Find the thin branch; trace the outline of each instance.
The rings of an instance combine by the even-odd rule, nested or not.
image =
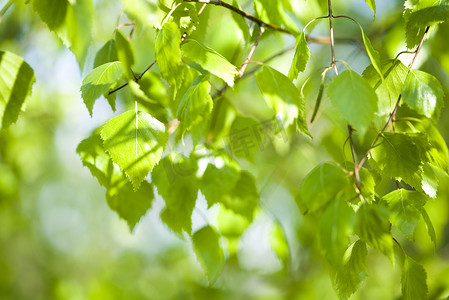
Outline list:
[[[388,119],[386,123],[377,135],[370,147],[362,158],[358,166],[360,169],[366,161],[371,151],[374,147],[390,123],[391,123],[395,116],[399,106],[402,96],[402,94],[400,94],[397,101],[395,106]],[[411,62],[408,67],[409,71],[410,72],[413,67],[414,64],[418,55],[419,55],[421,48],[431,26],[427,26],[424,33],[422,38],[418,46],[415,51],[415,54]]]
[[[293,33],[286,29],[280,27],[280,26],[268,23],[266,23],[260,19],[241,10],[227,3],[220,0],[184,0],[184,2],[192,2],[210,4],[218,6],[221,6],[230,10],[256,23],[261,27],[265,27],[284,33],[294,35]]]
[[[144,74],[148,71],[156,64],[156,60],[154,60],[144,71],[135,77],[135,81],[137,82],[142,78]],[[128,85],[128,82],[125,83],[119,87],[109,92],[108,95],[110,95],[122,89]]]
[[[259,32],[253,45],[251,48],[249,53],[245,61],[238,69],[238,74],[240,78],[242,77],[250,60],[254,53],[257,46],[258,46],[260,39],[263,34],[265,30],[264,26],[263,25],[259,27]]]
[[[14,2],[14,0],[9,0],[0,11],[0,23],[4,15],[10,7]]]

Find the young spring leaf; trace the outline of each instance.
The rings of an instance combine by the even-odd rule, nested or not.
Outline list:
[[[403,268],[402,273],[402,281],[401,279],[402,287],[403,300],[426,299],[427,297],[428,290],[427,285],[427,275],[425,270],[422,265],[419,264],[409,257],[406,257]]]
[[[366,262],[367,252],[367,248],[365,243],[359,240],[354,243],[348,247],[343,257],[343,262],[342,266],[338,268],[335,277],[335,287],[338,295],[340,299],[348,299],[352,294],[356,292],[367,275],[366,268],[367,270]]]
[[[375,15],[376,11],[376,7],[375,0],[365,0],[365,2],[369,5],[370,9],[374,12]]]
[[[214,228],[210,226],[205,226],[199,230],[194,233],[192,237],[193,247],[198,260],[202,266],[206,273],[209,281],[210,285],[213,285],[218,277],[224,265],[224,254],[219,241],[220,237]]]
[[[349,244],[349,237],[353,232],[356,215],[353,209],[349,207],[346,201],[339,198],[335,198],[322,214],[319,227],[319,235],[320,247],[324,256],[333,267],[337,268],[343,265],[342,258]]]
[[[430,148],[426,138],[423,134],[389,133],[383,133],[380,143],[372,149],[370,156],[370,165],[383,174],[397,180],[401,180],[418,189],[421,189],[422,179],[422,163],[427,160],[426,157],[426,150]]]
[[[305,107],[304,100],[301,96],[300,92],[296,86],[284,75],[271,67],[263,66],[261,70],[256,75],[256,79],[261,92],[268,105],[273,108],[277,119],[281,122],[283,127],[285,128],[292,124],[297,117],[297,126],[302,132],[310,136],[305,119]]]
[[[145,177],[159,161],[164,150],[168,137],[164,125],[150,115],[144,112],[127,111],[104,124],[101,133],[105,149],[110,155],[112,159],[125,173],[129,178],[136,191]]]
[[[121,79],[123,75],[123,70],[120,62],[117,61],[104,64],[94,69],[83,79],[81,89],[82,97],[87,108],[92,117],[93,108],[95,101],[102,95],[108,96],[107,94]]]
[[[304,213],[317,211],[326,205],[331,201],[335,199],[337,195],[349,182],[343,170],[339,167],[330,163],[322,163],[313,169],[305,178],[301,186],[300,207],[304,208]]]
[[[105,43],[97,52],[95,56],[94,63],[93,69],[94,67],[94,69],[106,63],[117,61],[119,60],[118,58],[115,41],[114,39],[111,39]]]
[[[335,106],[346,121],[363,136],[368,128],[375,114],[378,110],[378,98],[374,90],[365,79],[352,70],[346,70],[330,82],[326,89],[327,94],[330,99],[332,104]]]
[[[198,76],[183,97],[179,105],[177,113],[177,117],[181,124],[182,135],[184,135],[186,131],[191,131],[191,130],[205,125],[205,120],[209,119],[213,104],[210,94],[210,86],[206,76]]]
[[[361,34],[362,32],[362,37],[367,54],[371,62],[371,63],[383,81],[383,72],[382,74],[380,59],[379,54],[373,47],[369,38],[365,33],[362,27],[360,25]],[[369,0],[370,2],[374,0]],[[375,11],[375,7],[374,10],[372,11]]]
[[[434,245],[436,248],[436,235],[435,230],[433,226],[433,224],[427,212],[423,207],[421,210],[421,212],[422,216],[427,228],[428,234]]]
[[[300,72],[303,72],[305,69],[310,56],[310,53],[307,42],[305,38],[305,35],[304,30],[298,37],[296,41],[295,48],[296,48],[293,60],[288,75],[289,79],[292,80],[297,78]]]
[[[164,199],[166,206],[161,215],[162,221],[171,229],[176,233],[180,234],[184,231],[190,234],[191,230],[191,216],[194,208],[198,193],[199,185],[196,176],[197,165],[195,160],[187,158],[177,153],[172,153],[162,159],[158,165],[153,170],[151,174],[152,181],[157,188],[158,192]]]
[[[421,214],[423,207],[427,201],[427,197],[423,193],[415,191],[409,191],[402,189],[398,189],[384,196],[383,199],[388,203],[390,214],[390,222],[394,225],[412,241],[414,240],[415,230]]]
[[[240,15],[232,11],[231,14],[236,24],[240,30],[242,34],[243,38],[245,42],[249,42],[251,35],[249,31],[249,28],[244,18]],[[232,5],[237,8],[240,9],[240,6],[236,0],[233,0],[233,1]]]
[[[162,27],[157,34],[155,46],[155,54],[159,70],[164,78],[171,85],[175,87],[175,90],[181,85],[183,77],[184,65],[181,59],[181,51],[180,47],[181,37],[181,33],[177,25],[172,22],[167,22]]]
[[[284,25],[290,30],[294,32],[298,32],[297,27],[293,21],[285,14],[284,9],[283,1],[261,0],[254,0],[254,9],[258,17],[266,23],[270,23],[276,25]]]
[[[427,117],[438,119],[439,113],[444,104],[443,101],[444,92],[440,83],[434,76],[425,72],[417,70],[411,70],[405,82],[402,92],[402,101],[418,113]]]
[[[277,222],[275,222],[271,230],[269,238],[270,245],[273,250],[276,254],[279,259],[280,259],[284,266],[287,266],[289,259],[290,255],[290,251],[289,246],[284,230],[281,225]]]
[[[20,57],[10,52],[0,51],[0,129],[5,128],[16,122],[22,106],[25,100],[31,92],[32,86],[35,81],[35,77],[33,69]]]
[[[124,71],[126,75],[129,80],[133,80],[134,78],[134,74],[131,68],[134,64],[134,55],[130,44],[126,38],[122,35],[120,31],[116,30],[115,37],[115,42],[117,54],[118,59],[122,62],[122,66]]]
[[[382,206],[375,204],[362,204],[357,213],[357,221],[355,227],[355,231],[362,241],[365,241],[367,244],[376,249],[388,257],[393,262],[393,239],[390,232],[390,224],[388,220],[388,211]]]
[[[230,63],[227,59],[218,53],[214,50],[203,45],[197,41],[190,39],[186,39],[181,48],[183,60],[189,63],[194,62],[192,63],[198,64],[201,68],[222,79],[231,87],[234,85],[234,79],[237,73],[236,67]]]

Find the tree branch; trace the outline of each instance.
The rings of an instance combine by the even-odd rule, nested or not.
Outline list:
[[[184,0],[184,2],[190,2],[203,3],[210,4],[218,6],[221,6],[230,10],[256,23],[261,27],[265,27],[268,28],[284,33],[294,35],[293,33],[286,29],[280,27],[280,26],[268,23],[266,23],[260,19],[241,10],[227,3],[220,0]]]
[[[135,81],[137,82],[142,78],[145,73],[151,69],[152,66],[156,64],[156,60],[154,60],[144,71],[135,77]],[[109,92],[108,91],[108,95],[110,95],[122,89],[128,85],[128,82],[125,83],[119,87]]]
[[[402,94],[400,94],[397,101],[395,106],[388,119],[386,123],[380,131],[363,157],[358,165],[358,168],[361,168],[366,161],[371,151],[375,146],[377,142],[380,138],[388,126],[393,120],[395,116],[399,106],[402,96]],[[407,72],[410,72],[413,67],[414,64],[418,55],[419,55],[421,48],[431,26],[427,26],[420,42],[415,51],[415,54],[411,62],[408,67],[409,71]]]
[[[263,34],[265,30],[264,26],[262,24],[259,29],[259,32],[253,45],[245,61],[238,69],[238,74],[240,78],[242,77],[248,64],[249,63],[252,56],[254,54],[255,50],[259,43],[260,39]]]

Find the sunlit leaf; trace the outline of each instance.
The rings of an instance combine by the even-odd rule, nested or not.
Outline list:
[[[402,279],[401,281],[402,285],[402,289],[403,299],[405,300],[426,299],[428,291],[427,284],[427,275],[425,270],[422,265],[419,264],[409,257],[406,257],[403,268],[402,273]]]
[[[109,153],[112,159],[126,173],[136,191],[145,177],[159,161],[164,150],[168,137],[164,125],[148,114],[143,112],[127,111],[104,124],[101,132],[101,136],[104,141],[105,150]]]
[[[327,87],[326,90],[332,104],[335,106],[346,121],[363,136],[371,122],[375,114],[378,110],[378,98],[374,90],[365,79],[352,70],[347,70],[342,73],[331,81]]]
[[[427,197],[422,193],[415,191],[409,191],[402,189],[398,189],[384,196],[383,199],[388,203],[390,214],[390,222],[394,225],[411,240],[414,241],[415,230],[421,214],[421,211],[427,200]]]
[[[379,54],[373,47],[369,38],[365,33],[362,27],[360,27],[365,48],[372,65],[382,79],[383,79],[383,73],[381,69],[381,66]],[[374,0],[368,0],[369,2],[374,4],[374,9],[372,8],[375,13],[375,7]],[[371,8],[371,3],[370,6]]]
[[[115,42],[117,54],[118,59],[122,62],[122,66],[127,77],[130,80],[134,79],[134,74],[132,71],[131,67],[133,66],[134,62],[134,55],[130,44],[126,38],[122,35],[120,31],[117,30],[115,34]]]
[[[210,285],[214,284],[222,269],[224,265],[224,255],[223,251],[220,246],[219,240],[220,236],[218,234],[215,229],[210,226],[206,226],[195,232],[192,237],[193,247],[198,260],[207,274]]]
[[[97,52],[95,56],[94,63],[94,69],[106,63],[117,61],[119,60],[117,54],[116,46],[115,43],[115,39],[111,39],[105,43]]]
[[[1,124],[0,129],[5,128],[16,122],[16,121],[26,98],[30,95],[33,83],[35,82],[35,77],[33,69],[20,57],[12,53],[8,52],[0,51],[0,118]]]
[[[227,59],[218,53],[214,50],[203,45],[197,41],[191,39],[187,39],[182,45],[181,49],[183,58],[187,62],[192,62],[199,65],[200,67],[214,75],[224,80],[231,88],[234,84],[234,78],[237,74],[237,70],[235,66],[230,63]]]
[[[277,223],[274,223],[270,233],[270,245],[273,250],[284,265],[285,266],[287,266],[290,255],[290,251],[289,246],[284,230],[280,224],[276,222]]]
[[[376,7],[375,0],[365,0],[365,1],[369,6],[374,13],[375,15],[376,11]]]
[[[297,78],[300,72],[303,72],[305,69],[310,56],[310,53],[307,42],[305,38],[305,35],[304,30],[297,38],[295,46],[295,52],[291,67],[290,68],[288,75],[288,77],[292,80]]]
[[[123,75],[123,70],[120,62],[117,61],[104,64],[94,69],[83,79],[81,89],[82,97],[87,108],[91,116],[92,116],[93,107],[97,99],[102,95],[108,96],[107,94],[121,79]]]
[[[436,248],[436,235],[435,230],[433,226],[433,224],[427,212],[423,207],[421,211],[422,216],[427,228],[428,234],[434,245]]]
[[[244,41],[248,42],[250,40],[251,36],[249,30],[249,28],[244,17],[234,12],[231,12],[232,17],[240,30],[242,34]],[[232,5],[237,8],[241,10],[240,6],[236,0],[233,0],[233,1]]]

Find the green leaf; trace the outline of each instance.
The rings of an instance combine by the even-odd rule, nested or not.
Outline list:
[[[111,62],[112,62],[120,60],[118,58],[115,41],[111,39],[105,43],[97,52],[95,56],[94,62],[94,66],[92,67],[96,68],[104,64]]]
[[[263,66],[261,70],[256,75],[256,79],[260,90],[266,102],[274,111],[276,115],[276,119],[280,121],[283,127],[285,128],[292,124],[297,117],[297,126],[302,132],[310,136],[305,119],[305,104],[300,92],[296,86],[284,75],[271,67]]]
[[[289,259],[290,255],[290,251],[287,239],[286,238],[285,233],[281,225],[277,222],[275,222],[271,230],[269,238],[270,245],[273,250],[276,254],[279,259],[280,259],[284,266],[287,266]]]
[[[385,255],[393,262],[393,238],[390,232],[390,224],[388,220],[388,211],[382,206],[375,204],[362,204],[357,213],[357,221],[355,227],[355,231],[362,241],[364,241],[372,247],[378,250]]]
[[[294,32],[298,32],[297,27],[294,22],[292,22],[285,13],[283,3],[282,1],[262,0],[254,0],[254,9],[258,17],[266,23],[270,23],[276,25],[285,25],[286,28]]]
[[[192,237],[193,247],[198,260],[207,274],[210,285],[213,285],[218,277],[224,265],[224,254],[219,242],[220,237],[213,227],[209,226],[205,226],[199,230],[194,233]]]
[[[181,84],[183,79],[184,65],[181,59],[181,51],[180,47],[181,37],[181,32],[175,23],[171,22],[166,22],[163,26],[157,33],[155,47],[155,54],[159,70],[164,78],[171,85],[175,87],[175,91]]]
[[[449,20],[449,6],[446,1],[412,1],[412,3],[417,3],[417,5],[412,5],[414,8],[406,8],[404,12],[406,38],[407,48],[411,49],[419,44],[424,34],[426,27],[438,24]],[[407,1],[406,6],[411,1]]]
[[[209,164],[206,169],[201,179],[200,184],[201,191],[205,197],[210,207],[216,203],[221,203],[227,208],[245,217],[249,220],[252,220],[255,208],[256,208],[259,200],[259,197],[253,176],[249,173],[245,171],[241,171],[237,165],[228,161],[226,161],[219,169],[216,165]]]
[[[87,108],[92,117],[93,108],[95,101],[102,95],[108,96],[107,94],[121,79],[123,75],[123,70],[121,66],[121,62],[110,62],[102,65],[94,69],[83,79],[81,89],[82,97]]]
[[[353,209],[349,207],[344,199],[335,198],[322,214],[319,227],[319,238],[321,251],[330,264],[335,267],[341,267],[343,262],[342,258],[349,244],[349,237],[353,232],[356,215]]]
[[[162,159],[158,165],[154,169],[151,174],[152,181],[157,188],[158,192],[164,199],[166,206],[164,210],[161,214],[162,221],[171,229],[176,233],[181,234],[183,230],[190,234],[192,225],[191,216],[194,208],[198,193],[198,180],[196,177],[196,172],[197,168],[196,161],[185,157],[179,154],[173,153]]]
[[[369,65],[364,71],[362,75],[374,89],[378,97],[378,111],[376,114],[379,118],[379,127],[383,125],[389,117],[389,115],[394,109],[405,82],[406,76],[407,78],[408,69],[401,61],[396,59],[397,60],[391,60],[383,61],[380,67],[384,78],[383,81],[379,74],[373,66],[374,65]]]
[[[203,69],[220,78],[225,81],[231,88],[234,84],[234,79],[237,74],[237,70],[235,66],[230,63],[227,59],[220,54],[195,40],[190,39],[186,39],[181,48],[183,60],[189,63],[194,63],[199,65]]]
[[[375,0],[365,0],[365,2],[369,5],[370,9],[374,12],[375,15],[376,11],[376,7]]]
[[[310,53],[307,42],[306,40],[304,30],[298,37],[296,41],[294,58],[293,59],[292,64],[289,71],[288,76],[290,80],[296,79],[298,77],[299,73],[304,71],[306,67],[308,61],[310,57]]]
[[[116,30],[115,37],[115,42],[117,54],[118,59],[122,62],[122,66],[124,71],[126,75],[129,80],[134,80],[135,76],[131,68],[134,64],[134,55],[130,44],[126,38],[122,35],[120,31]]]
[[[382,74],[380,59],[379,54],[373,47],[369,38],[365,33],[362,27],[360,25],[360,29],[362,34],[362,38],[364,43],[365,49],[367,53],[372,65],[382,79],[383,79],[383,72]],[[373,10],[375,13],[375,4],[373,9],[370,4],[370,6]],[[374,4],[373,0],[368,0],[369,2]]]
[[[249,28],[245,20],[245,18],[239,14],[235,13],[236,12],[231,11],[231,14],[233,19],[240,30],[242,34],[243,38],[245,42],[249,42],[249,41],[251,37],[249,30]],[[240,6],[236,0],[233,0],[232,6],[237,7],[235,8],[241,9]]]
[[[430,147],[424,134],[389,133],[383,133],[379,144],[370,152],[370,165],[383,174],[397,180],[401,180],[418,189],[421,189],[422,173],[422,166],[424,161],[426,161],[426,150]]]
[[[444,106],[443,99],[444,93],[440,82],[432,75],[422,71],[416,70],[411,70],[405,82],[402,92],[402,97],[403,103],[407,104],[412,109],[420,114],[430,118],[438,119],[440,110]]]
[[[432,222],[427,212],[423,207],[421,210],[421,212],[422,216],[427,228],[428,233],[430,238],[434,244],[435,248],[436,246],[436,237],[435,230],[433,226]]]
[[[343,265],[339,268],[337,270],[335,277],[335,287],[338,295],[340,299],[348,299],[352,294],[356,292],[367,275],[366,269],[367,269],[366,263],[367,251],[366,245],[363,241],[358,240],[350,246],[346,251],[343,257]]]
[[[177,113],[177,117],[181,124],[182,135],[184,135],[187,130],[190,131],[193,129],[204,126],[209,118],[212,110],[213,102],[210,93],[210,86],[206,76],[198,76],[183,97],[179,105]]]
[[[383,199],[388,203],[390,214],[390,222],[394,225],[412,241],[414,240],[415,230],[421,214],[423,207],[427,201],[425,194],[415,191],[409,191],[402,189],[398,189],[384,196]]]
[[[144,180],[141,185],[138,191],[134,191],[132,186],[129,182],[125,181],[123,185],[113,187],[107,190],[106,195],[106,199],[110,208],[115,211],[116,211],[119,216],[126,221],[131,231],[133,230],[135,226],[151,207],[154,197],[153,186]]]
[[[304,209],[304,213],[317,211],[325,206],[331,201],[335,199],[337,195],[349,182],[343,170],[339,167],[330,163],[322,163],[316,167],[307,175],[302,183],[301,188],[300,206]]]
[[[364,136],[364,135],[374,116],[378,109],[378,98],[373,88],[369,84],[368,82],[355,72],[351,70],[346,70],[330,82],[326,89],[328,95],[332,103],[338,110],[345,120],[355,129],[359,132],[360,136]]]
[[[246,218],[239,214],[234,213],[233,211],[226,208],[222,205],[220,206],[217,218],[218,228],[221,235],[227,238],[231,239],[240,237],[248,227],[250,223]]]
[[[5,128],[16,122],[16,121],[26,98],[30,95],[33,83],[35,82],[35,77],[33,69],[20,57],[10,52],[0,51],[0,118],[1,124],[0,129]]]
[[[409,257],[406,257],[402,273],[402,281],[401,279],[402,287],[403,300],[427,299],[428,290],[426,280],[427,282],[427,275],[425,270],[422,265],[419,264]]]
[[[101,136],[104,141],[105,150],[109,153],[113,161],[123,170],[130,180],[136,191],[145,177],[159,161],[164,150],[168,137],[164,125],[150,115],[143,112],[127,111],[104,124],[101,132]]]
[[[61,0],[33,0],[33,7],[40,17],[47,25],[52,32],[53,30],[66,46],[74,53],[81,68],[83,68],[84,63],[90,43],[92,34],[92,29],[93,9],[92,0],[79,0],[75,1]]]

